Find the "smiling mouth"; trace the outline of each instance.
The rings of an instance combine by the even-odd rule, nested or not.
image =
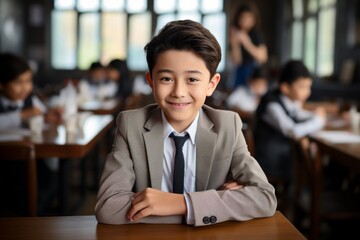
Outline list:
[[[177,107],[181,107],[189,105],[191,103],[179,103],[167,102],[170,104]]]

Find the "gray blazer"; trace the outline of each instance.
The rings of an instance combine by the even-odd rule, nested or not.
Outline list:
[[[264,173],[257,162],[249,153],[242,131],[242,123],[237,113],[228,111],[214,109],[204,105],[200,114],[196,137],[196,192],[189,193],[195,216],[195,226],[207,225],[230,220],[242,221],[255,218],[272,216],[276,211],[277,202],[273,186],[268,182]],[[117,130],[112,151],[107,157],[102,175],[95,208],[97,220],[101,223],[116,224],[125,224],[130,222],[125,215],[131,206],[131,199],[134,193],[141,191],[149,187],[161,190],[163,158],[163,128],[160,108],[154,104],[141,109],[126,111],[120,113],[117,118]],[[149,216],[137,222],[146,223],[182,223],[182,216]],[[235,180],[244,185],[243,189],[235,190],[218,190],[227,180]]]

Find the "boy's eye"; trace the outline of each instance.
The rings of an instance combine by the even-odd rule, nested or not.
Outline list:
[[[194,78],[189,78],[189,82],[191,83],[195,83],[198,82],[198,79]]]
[[[169,77],[162,77],[160,80],[164,82],[169,82],[173,80]]]

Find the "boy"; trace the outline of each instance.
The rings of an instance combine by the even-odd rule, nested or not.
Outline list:
[[[241,129],[242,125],[237,113],[217,110],[204,106],[205,98],[213,93],[220,79],[220,75],[215,72],[221,57],[220,46],[212,34],[198,23],[189,20],[169,22],[145,47],[149,70],[146,74],[146,78],[152,89],[157,104],[150,105],[142,109],[128,111],[120,113],[117,120],[117,134],[112,150],[105,163],[95,208],[98,221],[102,223],[114,224],[139,223],[181,223],[183,218],[189,224],[199,226],[231,220],[245,220],[273,215],[276,208],[276,199],[273,186],[269,183],[257,162],[249,154]],[[181,147],[176,148],[178,136],[188,136],[181,152]]]
[[[31,94],[33,89],[32,72],[27,62],[23,59],[10,53],[2,53],[0,56],[0,129],[19,128],[23,125],[28,123],[28,120],[32,117],[44,114],[46,122],[58,124],[61,122],[61,117],[62,111],[59,109],[51,109],[47,110],[46,106],[35,96]]]
[[[256,68],[247,82],[247,86],[241,86],[234,90],[229,96],[227,100],[227,105],[229,109],[238,112],[244,121],[243,117],[250,118],[254,114],[262,96],[265,94],[268,88],[268,84],[267,75],[264,68]]]
[[[256,118],[254,130],[255,150],[255,156],[267,175],[272,177],[290,181],[292,176],[291,138],[299,139],[310,133],[320,130],[325,125],[325,110],[319,107],[314,113],[303,110],[302,105],[309,98],[311,91],[312,79],[308,70],[301,61],[291,60],[284,65],[280,74],[279,85],[277,89],[266,94],[261,100],[256,112]]]

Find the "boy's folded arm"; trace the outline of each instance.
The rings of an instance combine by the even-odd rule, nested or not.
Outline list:
[[[97,220],[101,223],[112,224],[124,224],[133,223],[128,217],[128,213],[132,205],[132,201],[135,193],[132,190],[135,180],[135,175],[132,168],[131,160],[126,161],[122,161],[122,168],[115,166],[120,163],[116,161],[114,156],[116,153],[112,152],[108,157],[104,169],[104,173],[102,178],[95,208],[96,216]],[[139,220],[135,223],[181,223],[181,216],[148,216]],[[111,169],[118,169],[112,172]]]
[[[218,191],[214,190],[209,190],[201,192],[197,192],[189,193],[193,207],[195,219],[195,226],[200,226],[228,221],[232,220],[237,221],[246,221],[255,218],[272,216],[275,212],[276,208],[276,200],[270,192],[269,190],[260,188],[255,186],[246,186],[242,188],[234,190],[222,190]]]

